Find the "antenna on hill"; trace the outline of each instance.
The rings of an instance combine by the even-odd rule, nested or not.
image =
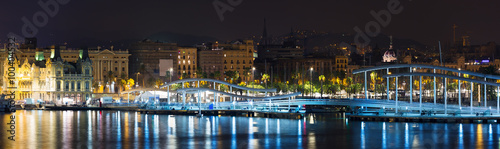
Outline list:
[[[438,41],[439,45],[440,61],[442,67],[443,66],[442,57],[441,49],[441,45],[440,41]]]

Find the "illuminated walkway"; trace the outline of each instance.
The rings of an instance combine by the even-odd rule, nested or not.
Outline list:
[[[364,73],[364,86],[365,98],[368,99],[367,82],[367,75],[370,71],[385,70],[387,74],[382,77],[386,78],[387,95],[390,95],[389,90],[390,78],[395,78],[395,81],[398,82],[399,77],[410,77],[410,101],[409,105],[399,105],[404,103],[398,101],[398,93],[395,94],[394,104],[393,107],[399,107],[394,110],[396,114],[401,107],[407,107],[411,109],[418,106],[420,113],[430,104],[426,103],[422,103],[422,94],[419,94],[419,104],[416,106],[412,103],[413,99],[413,77],[419,77],[419,84],[420,88],[419,93],[422,93],[422,77],[425,76],[433,77],[433,83],[434,101],[433,105],[435,109],[442,108],[445,114],[447,114],[449,110],[459,110],[465,108],[462,104],[461,91],[461,82],[464,81],[470,82],[471,90],[473,90],[474,83],[483,84],[486,89],[487,85],[496,87],[497,100],[496,113],[500,113],[500,98],[499,94],[500,90],[500,84],[495,82],[500,79],[500,76],[492,75],[487,75],[479,73],[457,69],[439,66],[418,64],[398,64],[394,65],[387,65],[365,68],[354,70],[352,74],[357,74]],[[448,93],[447,92],[447,79],[458,80],[458,105],[448,105],[447,100]],[[444,104],[441,105],[436,102],[437,96],[436,77],[444,78],[444,87],[443,92],[444,100]],[[487,90],[483,88],[484,92],[484,107],[480,110],[489,110],[487,102]],[[476,110],[473,106],[473,95],[470,91],[470,106],[468,107],[471,114]],[[391,74],[390,69],[396,69],[401,70],[408,69],[408,73]],[[457,73],[459,75],[448,75],[436,73],[436,69],[441,72],[445,71]],[[432,70],[433,73],[423,73],[413,72],[417,70],[426,69]],[[475,79],[469,78],[464,76],[476,77]],[[395,84],[395,88],[398,89],[398,83]],[[480,80],[476,78],[482,78],[485,80]]]
[[[122,94],[127,94],[135,92],[152,91],[167,92],[167,101],[166,105],[167,109],[173,106],[179,106],[183,108],[191,107],[194,102],[198,104],[198,109],[202,109],[202,103],[205,106],[209,104],[213,104],[214,108],[224,108],[229,107],[229,109],[236,109],[242,105],[253,105],[253,101],[260,103],[265,102],[268,107],[272,105],[273,100],[287,100],[288,104],[288,109],[290,109],[290,104],[294,98],[302,93],[299,92],[281,95],[276,95],[277,89],[258,89],[245,87],[218,80],[210,79],[200,79],[197,78],[193,79],[184,79],[171,82],[159,87],[159,89],[150,88],[146,89],[135,89],[122,92]],[[170,97],[172,93],[181,95],[182,102],[173,102],[177,100]],[[227,85],[230,91],[222,91],[215,88],[220,85]],[[212,88],[206,88],[200,87],[200,81],[212,85]],[[187,102],[186,98],[190,93],[195,100],[197,101]],[[174,91],[170,89],[171,86],[181,84],[182,88],[177,89]],[[233,88],[242,90],[239,95],[233,91]],[[224,97],[229,97],[230,101],[228,103]],[[155,106],[158,106],[159,101],[155,101]],[[269,96],[268,93],[274,93],[273,96]],[[186,87],[185,83],[189,83],[189,87]],[[214,94],[210,98],[207,94]]]

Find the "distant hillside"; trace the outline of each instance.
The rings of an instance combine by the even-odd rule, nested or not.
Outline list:
[[[149,36],[149,37],[146,38],[153,40],[151,41],[156,41],[172,43],[176,43],[180,46],[192,46],[201,43],[212,41],[216,41],[217,39],[213,37],[203,36],[199,36],[186,34],[167,32],[161,32]]]
[[[315,47],[324,47],[330,45],[328,44],[337,43],[343,43],[341,42],[350,43],[354,43],[354,39],[355,35],[350,34],[334,33],[326,33],[328,34],[314,35],[310,36],[306,38],[306,47],[307,49]],[[419,49],[425,49],[428,47],[427,46],[421,43],[411,39],[406,39],[398,38],[393,36],[393,47],[396,49],[405,49],[409,47],[413,47]],[[378,46],[382,49],[384,49],[388,48],[390,44],[390,40],[389,36],[382,34],[378,36],[370,39],[371,41],[369,45],[372,47]]]

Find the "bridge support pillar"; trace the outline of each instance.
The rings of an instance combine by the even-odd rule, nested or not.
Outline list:
[[[419,87],[420,90],[419,95],[419,110],[421,114],[422,112],[422,76],[420,76]]]
[[[410,83],[409,81],[410,89],[410,104],[412,104],[413,98],[413,88],[412,90],[413,84],[413,77],[414,76],[410,75]],[[412,73],[412,67],[410,67],[410,73]]]
[[[387,91],[386,89],[387,100],[389,100],[390,99],[389,92],[390,91],[389,88],[390,83],[389,78],[388,76],[386,80],[387,84]],[[389,68],[387,68],[387,75],[389,75]]]
[[[364,87],[365,95],[365,99],[368,99],[367,84],[367,71],[365,71],[364,74]]]
[[[462,109],[461,104],[461,80],[458,80],[458,87],[459,93],[458,98],[459,106],[459,110],[461,110]],[[461,75],[459,72],[459,77],[461,77]]]
[[[445,76],[444,81],[444,92],[443,90],[444,97],[445,111],[444,113],[447,114],[447,79]]]
[[[184,90],[182,93],[183,106],[185,106],[186,102],[186,93]]]
[[[500,114],[500,93],[499,95],[500,90],[500,86],[497,86],[497,113]]]
[[[484,107],[487,108],[487,93],[486,84],[484,84]],[[486,78],[484,78],[485,83],[486,82]]]
[[[436,85],[436,79],[435,75],[433,81],[434,85],[433,83],[434,87],[434,105],[436,105],[437,92],[435,91],[437,90]],[[434,74],[437,72],[435,71],[437,70],[433,69]]]
[[[269,99],[269,112],[271,112],[271,103],[272,105],[271,99]]]
[[[473,114],[473,82],[470,82],[471,85],[469,86],[471,87],[470,90],[470,111],[471,109],[470,114]]]
[[[216,97],[216,93],[214,91],[214,101],[215,105],[214,109],[216,109],[217,105],[218,102]],[[213,84],[213,89],[216,90],[216,85],[214,81]]]
[[[288,111],[290,111],[291,99],[291,97],[288,97]]]
[[[199,114],[201,114],[201,104],[202,100],[201,95],[199,90],[198,93],[198,99],[197,97],[198,101],[199,109]]]
[[[395,101],[396,106],[395,109],[395,113],[398,113],[398,77],[396,77],[395,80],[395,92],[396,90],[395,95],[395,99],[396,103]]]
[[[170,97],[170,90],[168,85],[167,88],[167,97],[168,103],[167,101],[168,105],[169,107],[170,105],[171,100]]]

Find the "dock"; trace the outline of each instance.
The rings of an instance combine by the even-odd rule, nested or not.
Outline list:
[[[353,114],[349,114],[345,116],[350,120],[357,121],[370,121],[393,122],[416,122],[423,123],[421,122],[444,123],[500,123],[500,115],[492,115],[478,116],[470,114],[469,115],[453,116],[441,114],[430,116],[422,116],[417,114],[397,115],[393,114],[381,115],[374,115],[376,114],[370,115],[365,114],[357,115]]]
[[[276,112],[254,111],[252,110],[201,110],[201,114],[205,116],[232,116],[253,117],[258,117],[275,118],[296,119],[300,119],[304,117],[304,113],[298,113]],[[197,110],[155,110],[139,109],[137,110],[139,113],[146,114],[155,114],[176,115],[196,115],[200,112]]]

